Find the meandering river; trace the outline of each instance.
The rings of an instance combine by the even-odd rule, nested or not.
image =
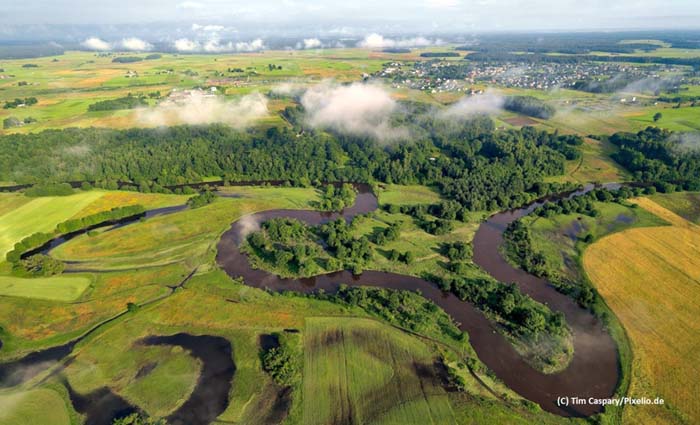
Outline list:
[[[399,290],[420,290],[423,296],[431,300],[447,312],[469,336],[470,342],[480,359],[507,385],[522,396],[541,405],[543,409],[564,416],[589,416],[602,410],[599,405],[559,406],[556,399],[561,396],[608,398],[614,394],[620,375],[619,359],[614,341],[605,330],[601,321],[545,281],[510,265],[499,252],[505,229],[513,221],[533,211],[542,201],[518,209],[495,214],[479,226],[474,238],[474,262],[500,281],[515,282],[524,293],[564,314],[573,333],[575,353],[567,369],[555,374],[545,374],[533,369],[475,306],[441,290],[431,282],[415,277],[386,272],[366,271],[357,277],[346,270],[305,279],[285,279],[263,270],[254,270],[239,248],[247,233],[266,220],[284,217],[294,218],[314,226],[339,218],[349,220],[358,215],[375,211],[378,206],[377,198],[366,185],[356,185],[359,191],[355,204],[341,213],[327,213],[305,210],[273,210],[248,215],[234,222],[218,242],[216,261],[231,277],[242,277],[247,285],[278,291],[312,292],[317,290],[336,291],[341,284],[371,286]],[[207,398],[216,400],[217,410],[225,407],[235,367],[222,360],[230,357],[230,346],[225,347],[217,337],[181,335],[167,337],[153,337],[145,342],[152,344],[188,345],[196,339],[198,344],[186,347],[206,364],[222,366],[213,381],[199,382],[197,388],[207,391]],[[39,351],[12,362],[0,365],[0,387],[15,386],[29,377],[14,372],[49,361],[58,361],[69,354],[84,336],[61,346]],[[198,423],[206,423],[217,416],[201,415],[208,405],[201,397],[202,391],[195,391],[187,402],[174,412],[172,419],[185,422],[198,418]],[[71,238],[56,239],[42,248],[45,252]],[[149,211],[148,216],[178,211],[181,207]],[[560,196],[574,197],[591,190],[594,186],[587,186],[581,190]],[[208,341],[218,346],[207,348]]]
[[[252,268],[246,255],[238,248],[248,232],[266,220],[282,217],[294,218],[311,225],[318,225],[340,217],[349,220],[358,215],[377,210],[378,202],[367,186],[358,185],[359,192],[355,205],[339,213],[333,214],[302,210],[275,210],[256,213],[237,220],[223,235],[217,247],[217,262],[231,277],[242,277],[247,285],[277,291],[311,292],[316,290],[335,291],[341,284],[370,286],[403,290],[420,290],[423,296],[433,301],[447,312],[469,336],[470,342],[479,357],[505,384],[524,397],[541,405],[543,409],[564,416],[588,416],[602,411],[598,405],[574,406],[559,406],[556,399],[561,396],[608,398],[613,395],[619,379],[619,361],[615,343],[603,327],[601,321],[545,281],[512,266],[504,259],[499,250],[505,230],[509,223],[529,213],[543,202],[537,202],[522,208],[496,214],[480,225],[474,239],[474,261],[499,281],[517,283],[521,290],[554,310],[563,312],[572,331],[574,340],[574,356],[568,368],[556,374],[544,374],[532,368],[484,315],[470,303],[462,301],[452,294],[441,291],[435,284],[419,278],[387,272],[366,271],[357,277],[346,270],[304,279],[281,278],[266,271]],[[592,185],[562,196],[577,196],[593,189]]]

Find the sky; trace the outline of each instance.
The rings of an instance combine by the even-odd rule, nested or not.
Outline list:
[[[115,31],[121,25],[144,26],[148,24],[161,29],[168,27],[173,32],[193,25],[225,27],[229,32],[260,31],[304,31],[317,34],[358,35],[372,31],[399,33],[518,31],[527,30],[549,31],[637,29],[700,29],[700,0],[413,0],[387,0],[379,1],[357,0],[254,0],[108,0],[0,0],[0,28],[6,34],[34,31],[39,26],[48,29],[57,26],[91,26],[108,32]],[[28,30],[26,24],[31,24],[34,29]]]

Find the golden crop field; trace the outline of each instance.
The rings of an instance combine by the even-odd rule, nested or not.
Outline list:
[[[634,202],[669,222],[671,226],[632,229],[609,236],[592,245],[584,254],[583,261],[587,273],[597,289],[625,327],[631,341],[633,352],[631,384],[629,393],[632,397],[663,398],[667,406],[629,406],[624,409],[624,424],[696,423],[700,422],[700,353],[697,349],[700,339],[700,261],[700,228],[645,197]]]

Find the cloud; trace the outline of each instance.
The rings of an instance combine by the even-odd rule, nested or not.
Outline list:
[[[154,47],[151,44],[141,39],[133,37],[129,37],[131,38],[126,38],[121,41],[121,47],[126,50],[135,51],[145,51],[150,50]]]
[[[392,126],[390,122],[391,115],[397,108],[397,104],[385,89],[378,85],[358,83],[342,86],[327,82],[313,87],[306,91],[300,100],[306,111],[306,123],[317,128],[330,128],[342,133],[374,137],[380,140],[389,140],[404,137],[408,134],[405,129]]]
[[[675,151],[680,154],[700,154],[700,133],[696,132],[691,133],[676,133],[671,136],[671,141],[675,143],[674,148]]]
[[[458,0],[425,0],[425,3],[427,7],[434,8],[452,8],[456,7],[460,5],[460,1]]]
[[[191,52],[198,51],[201,47],[198,42],[186,38],[182,38],[174,41],[174,46],[177,51],[184,52]]]
[[[179,9],[193,10],[194,9],[204,9],[205,5],[201,3],[193,1],[186,1],[178,3],[176,7]]]
[[[112,48],[111,44],[107,42],[96,37],[90,37],[82,42],[81,45],[89,50],[104,51],[110,50]]]
[[[442,40],[438,39],[434,40],[430,40],[424,37],[418,37],[399,39],[398,40],[385,37],[376,33],[374,33],[366,36],[363,40],[358,43],[358,47],[369,48],[382,48],[405,47],[423,47],[443,44]]]
[[[202,51],[210,53],[235,52],[250,52],[259,51],[265,49],[265,45],[263,40],[259,38],[251,41],[247,41],[222,43],[218,38],[211,38],[203,43],[185,38],[181,38],[174,42],[174,46],[177,51],[184,52],[198,52]]]
[[[221,25],[206,25],[192,24],[192,31],[199,32],[219,32],[223,31],[227,28]]]
[[[248,235],[261,229],[261,226],[259,221],[254,214],[252,215],[247,215],[238,220],[237,225],[238,230],[237,234],[237,238],[239,244],[246,239]]]
[[[246,127],[256,120],[268,114],[266,97],[256,93],[244,96],[236,100],[227,101],[215,96],[210,96],[200,91],[192,91],[179,102],[166,100],[153,109],[143,109],[139,111],[139,120],[144,124],[151,126],[164,126],[178,124],[189,124],[194,125],[216,123],[224,123],[236,128],[242,128]]]
[[[317,38],[309,38],[303,40],[303,48],[306,49],[314,49],[321,48],[322,46],[322,42]]]
[[[272,88],[271,91],[274,94],[286,96],[294,96],[292,97],[301,96],[305,91],[305,86],[297,83],[282,83]]]
[[[439,114],[440,118],[450,119],[469,118],[474,116],[483,114],[490,115],[498,113],[503,109],[505,100],[503,96],[491,91],[487,91],[486,93],[462,97],[459,101],[453,104]]]

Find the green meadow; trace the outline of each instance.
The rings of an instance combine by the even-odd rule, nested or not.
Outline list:
[[[10,276],[0,276],[0,296],[8,296],[60,301],[73,301],[80,297],[83,292],[87,289],[91,282],[89,277],[70,275],[72,276],[60,276],[44,278],[22,278]]]
[[[70,218],[103,195],[103,192],[91,191],[63,197],[49,197],[33,198],[28,202],[18,201],[14,199],[18,195],[1,195],[0,199],[4,199],[1,205],[8,203],[16,203],[15,207],[0,216],[0,255],[3,261],[6,253],[11,250],[15,243],[34,233],[41,232],[52,232],[57,224]],[[9,197],[10,201],[4,201]]]

